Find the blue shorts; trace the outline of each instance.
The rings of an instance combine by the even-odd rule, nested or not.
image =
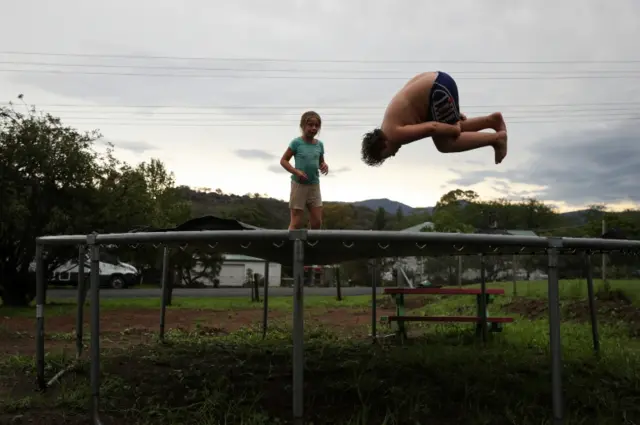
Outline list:
[[[453,78],[445,72],[439,72],[432,86],[429,96],[429,104],[427,121],[435,121],[450,124],[454,124],[460,121],[460,117],[459,98],[457,86]]]

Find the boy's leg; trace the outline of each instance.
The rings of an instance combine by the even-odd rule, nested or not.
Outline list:
[[[496,133],[474,132],[468,131],[460,134],[457,139],[435,137],[433,140],[438,150],[444,153],[452,153],[463,152],[489,146],[493,147],[495,152],[495,160],[496,164],[501,163],[507,153],[507,135],[506,131],[500,131]]]
[[[506,131],[506,125],[502,116],[501,112],[496,112],[489,115],[480,117],[469,118],[461,122],[461,126],[462,132],[476,132],[481,131],[487,129],[492,129],[497,132],[502,131]]]

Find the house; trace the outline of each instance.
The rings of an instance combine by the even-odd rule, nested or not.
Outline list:
[[[247,281],[247,277],[248,273],[264,276],[266,261],[262,259],[243,255],[225,254],[223,263],[222,263],[219,274],[215,279],[219,282],[218,286],[223,287],[242,287]],[[281,286],[281,264],[275,263],[269,263],[269,286]],[[195,280],[205,286],[214,286],[214,281],[208,277],[204,276],[198,276]],[[193,268],[193,272],[197,274],[202,271],[202,266],[197,265]]]
[[[218,277],[220,286],[227,287],[239,287],[243,286],[246,280],[247,273],[250,269],[254,275],[256,273],[264,277],[266,260],[245,255],[225,254],[225,258]],[[281,264],[275,263],[269,263],[269,286],[281,286]]]
[[[428,276],[424,272],[425,261],[431,261],[427,258],[419,257],[406,257],[397,259],[394,267],[400,267],[406,271],[411,273],[415,276],[414,280],[419,281]],[[520,236],[537,236],[536,233],[530,230],[510,230],[489,228],[491,229],[486,229],[476,230],[475,233],[490,234],[498,234]],[[535,270],[529,273],[523,267],[519,267],[516,271],[516,277],[519,279],[529,279],[533,280],[546,278],[546,273],[540,270]],[[464,259],[459,264],[462,268],[462,279],[465,281],[477,281],[480,277],[481,271],[478,269],[468,268],[464,266]],[[434,226],[432,222],[425,222],[405,229],[401,232],[419,232],[426,227],[433,229]],[[498,272],[498,279],[505,279],[511,275],[512,269]],[[383,279],[391,280],[391,273],[387,273]],[[509,259],[506,264],[510,264]]]

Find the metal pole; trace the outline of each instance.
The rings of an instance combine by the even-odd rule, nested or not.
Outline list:
[[[559,290],[558,265],[558,249],[562,243],[561,238],[551,238],[548,253],[548,287],[549,309],[550,346],[551,354],[552,403],[553,413],[553,425],[561,425],[563,422],[562,370],[560,319]]]
[[[516,277],[517,269],[517,256],[518,255],[514,254],[512,260],[512,270],[513,290],[513,295],[517,297],[517,275]]]
[[[484,254],[481,254],[481,292],[480,296],[481,318],[480,322],[483,342],[486,342],[488,337],[487,333],[488,329],[487,322],[486,282],[486,260]]]
[[[84,245],[80,245],[78,251],[78,266],[77,289],[77,301],[78,307],[77,307],[76,330],[76,358],[80,359],[83,349],[83,329],[84,323],[83,319],[84,305],[86,298],[85,266],[86,260],[86,253]]]
[[[461,287],[462,285],[462,256],[458,256],[458,273],[457,278],[458,282],[458,287]]]
[[[167,302],[169,294],[169,284],[168,280],[169,276],[169,248],[165,245],[163,252],[163,257],[162,272],[161,281],[162,291],[161,300],[160,323],[159,338],[161,342],[164,342],[165,327],[166,307]]]
[[[605,284],[606,278],[606,254],[603,252],[601,255],[602,267],[601,271],[603,284]],[[603,236],[606,232],[607,227],[605,219],[603,217],[602,222],[602,234]]]
[[[597,313],[595,301],[593,278],[593,272],[591,260],[591,254],[585,254],[585,262],[587,282],[588,295],[592,329],[593,345],[594,350],[596,354],[599,354],[600,348],[598,327],[597,318]]]
[[[338,301],[342,301],[341,284],[340,266],[338,264],[338,266],[334,268],[336,275],[336,283],[337,295],[337,299]]]
[[[36,271],[36,356],[37,384],[39,389],[44,391],[46,388],[46,384],[44,375],[45,371],[44,335],[44,308],[46,287],[44,266],[43,261],[44,248],[42,244],[37,244],[35,253]]]
[[[293,327],[293,421],[294,425],[303,425],[303,413],[304,403],[303,389],[304,379],[303,375],[304,369],[304,316],[303,303],[304,281],[304,241],[300,238],[301,234],[306,237],[305,231],[295,233],[293,260],[294,296]]]
[[[379,277],[378,262],[377,258],[373,261],[372,274],[372,280],[371,284],[372,290],[372,332],[372,341],[375,343],[377,340],[377,329],[376,325],[377,311],[377,281]]]
[[[87,236],[87,243],[90,247],[91,253],[90,285],[91,295],[91,359],[90,380],[92,400],[91,409],[94,425],[102,424],[99,417],[99,401],[100,379],[100,339],[99,335],[100,329],[100,311],[99,302],[100,278],[99,263],[100,247],[96,243],[96,234]]]
[[[263,339],[266,338],[268,323],[268,303],[269,281],[269,269],[270,263],[265,261],[264,278],[264,300],[263,309],[264,307],[263,314]]]

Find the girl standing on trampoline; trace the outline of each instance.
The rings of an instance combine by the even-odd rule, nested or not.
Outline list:
[[[321,127],[321,118],[315,111],[307,111],[301,116],[300,125],[302,135],[292,140],[280,161],[281,166],[292,174],[289,205],[290,209],[290,222],[289,229],[301,229],[305,207],[309,209],[310,222],[310,229],[320,229],[322,222],[322,200],[319,179],[319,171],[326,175],[329,169],[324,159],[324,147],[323,142],[315,138]],[[295,167],[290,164],[290,158],[295,157]]]

